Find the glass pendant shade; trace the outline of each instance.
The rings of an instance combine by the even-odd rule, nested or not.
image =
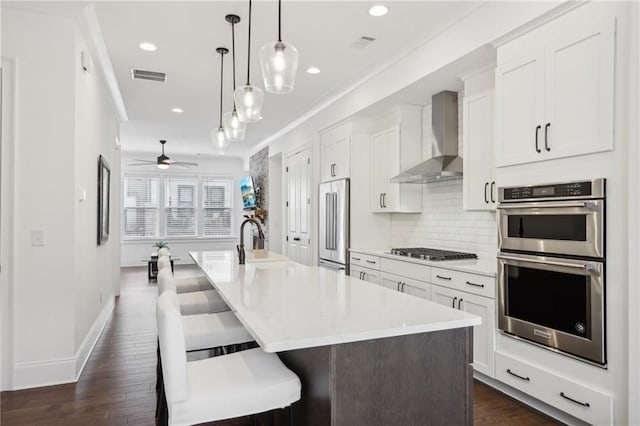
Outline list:
[[[226,152],[230,144],[226,137],[225,130],[221,127],[218,128],[211,131],[211,137],[214,148],[219,154],[224,155]]]
[[[265,88],[268,92],[276,94],[288,94],[293,90],[298,63],[299,55],[297,50],[292,44],[281,41],[277,41],[266,44],[260,50],[261,65]]]
[[[260,88],[250,85],[246,85],[236,89],[234,96],[235,103],[240,120],[247,122],[256,122],[262,119],[261,113],[264,99],[264,94]]]
[[[233,111],[225,113],[223,119],[223,126],[227,141],[231,142],[244,140],[247,124],[241,120],[238,113],[235,108]]]

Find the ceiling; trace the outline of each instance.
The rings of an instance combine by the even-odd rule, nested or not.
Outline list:
[[[247,33],[248,1],[147,1],[135,2],[105,1],[95,3],[95,10],[128,116],[128,122],[122,124],[120,142],[124,151],[158,152],[158,139],[168,139],[167,150],[173,154],[215,154],[209,133],[219,124],[220,78],[220,55],[214,50],[218,47],[231,48],[231,25],[225,21],[225,14],[234,13],[242,18],[236,26],[236,86],[245,85],[247,73]],[[385,1],[390,13],[382,17],[373,17],[368,14],[369,7],[380,2],[364,1],[284,1],[282,5],[282,39],[293,44],[299,51],[300,59],[294,91],[288,95],[265,94],[262,121],[248,125],[245,141],[232,143],[227,155],[241,156],[295,120],[391,64],[477,8],[481,2],[441,1]],[[253,5],[251,52],[251,84],[264,88],[258,59],[260,46],[277,38],[277,1],[255,1]],[[232,109],[232,63],[230,54],[225,56],[223,113]],[[166,83],[131,79],[131,68],[164,72],[168,75]],[[68,3],[46,2],[39,5],[62,14],[72,8]],[[155,53],[139,49],[140,42],[151,42],[157,46]],[[363,35],[376,40],[365,47],[356,45]],[[314,76],[305,71],[313,65],[322,71]],[[170,112],[173,107],[183,108],[183,113]]]

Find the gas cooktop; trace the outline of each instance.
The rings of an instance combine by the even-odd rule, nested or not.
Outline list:
[[[468,253],[435,249],[429,248],[391,248],[391,254],[425,260],[436,261],[452,260],[471,259],[476,259],[477,255],[472,253]]]

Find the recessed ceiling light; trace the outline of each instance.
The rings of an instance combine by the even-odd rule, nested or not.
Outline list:
[[[139,45],[139,46],[142,50],[149,51],[154,51],[158,48],[153,44],[148,42],[144,42]]]
[[[177,107],[173,108],[170,110],[175,113],[182,113],[185,111],[181,108]]]
[[[320,73],[320,69],[317,67],[310,67],[307,69],[307,73],[312,74],[318,74]]]
[[[386,6],[382,5],[375,5],[369,9],[369,14],[376,17],[383,16],[387,14],[388,10]]]

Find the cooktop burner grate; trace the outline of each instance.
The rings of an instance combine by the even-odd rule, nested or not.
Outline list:
[[[472,253],[468,253],[419,247],[417,248],[391,248],[391,254],[425,260],[436,261],[452,260],[471,259],[476,259],[477,255]]]

